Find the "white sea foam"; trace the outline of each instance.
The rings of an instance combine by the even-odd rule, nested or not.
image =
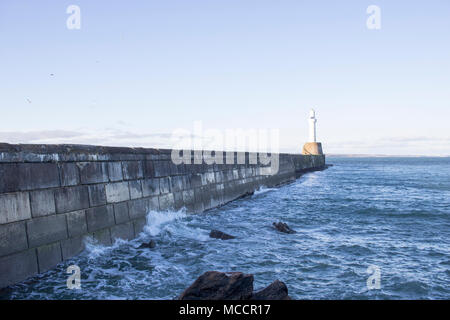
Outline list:
[[[85,251],[87,254],[88,259],[93,260],[91,259],[96,259],[103,256],[120,247],[120,246],[127,245],[131,242],[130,241],[118,238],[114,240],[113,244],[111,246],[107,246],[100,243],[95,239],[91,237],[87,237],[84,239],[85,247]]]
[[[154,211],[149,212],[147,216],[147,223],[144,229],[144,234],[154,237],[159,235],[163,232],[174,236],[202,241],[209,240],[208,232],[192,225],[187,221],[188,215],[185,209],[177,211],[156,212]]]
[[[160,235],[162,231],[166,231],[171,234],[176,234],[184,237],[197,239],[203,241],[207,238],[207,235],[198,228],[191,228],[185,223],[172,224],[175,222],[180,222],[187,217],[185,209],[182,209],[178,211],[170,211],[162,212],[150,211],[146,217],[146,224],[144,227],[143,231],[138,239],[132,240],[115,239],[112,246],[105,246],[92,237],[86,237],[84,240],[88,260],[92,260],[100,258],[125,245],[129,245],[135,242],[137,242],[149,236],[154,237]]]
[[[259,189],[254,192],[255,197],[257,195],[258,195],[266,193],[272,191],[277,190],[274,188],[260,187]]]
[[[111,249],[110,248],[101,244],[95,239],[91,237],[87,237],[84,239],[85,247],[89,259],[95,259],[101,256]]]
[[[158,235],[162,230],[167,223],[188,217],[184,209],[182,209],[178,211],[171,211],[161,212],[151,211],[146,215],[147,222],[144,228],[144,233],[154,236]]]

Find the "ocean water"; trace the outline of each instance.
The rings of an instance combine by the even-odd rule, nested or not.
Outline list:
[[[450,158],[328,158],[327,162],[335,165],[325,171],[308,173],[293,183],[277,188],[263,188],[251,196],[201,214],[187,214],[183,211],[162,213],[150,212],[145,230],[138,239],[131,241],[118,241],[113,247],[105,247],[90,243],[87,250],[80,256],[65,262],[55,269],[0,292],[1,299],[173,299],[206,270],[237,271],[254,274],[256,288],[267,286],[277,278],[287,284],[291,297],[295,299],[450,299]],[[66,285],[68,265],[77,264],[81,270],[81,290],[69,290]],[[368,289],[367,280],[370,275],[366,270],[372,265],[380,270],[380,289]],[[276,221],[283,221],[296,230],[297,234],[283,234],[275,231],[271,224]],[[236,236],[236,239],[225,241],[209,238],[210,229],[217,229]],[[153,249],[137,249],[141,242],[155,239],[157,246]]]

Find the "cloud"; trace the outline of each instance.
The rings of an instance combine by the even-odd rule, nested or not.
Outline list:
[[[52,130],[30,131],[25,132],[17,131],[0,132],[0,142],[12,143],[35,144],[86,144],[92,144],[116,146],[145,146],[152,147],[165,146],[170,143],[171,134],[165,133],[152,133],[142,134],[114,129],[110,129],[102,131],[87,131]]]
[[[52,130],[30,131],[25,132],[19,131],[0,132],[0,142],[12,143],[47,144],[82,144],[112,146],[135,147],[162,148],[172,148],[174,144],[172,137],[172,133],[163,132],[157,133],[141,133],[114,128],[108,128],[104,130]],[[337,140],[323,141],[324,152],[334,154],[374,154],[397,155],[415,155],[446,156],[450,155],[450,137],[410,136],[398,136],[396,137],[387,137],[379,139],[371,139],[349,140],[345,141]],[[280,152],[297,153],[301,151],[301,145],[292,145],[280,143]],[[208,145],[208,140],[204,138],[204,146]],[[197,137],[192,135],[191,138]]]
[[[72,139],[77,137],[81,137],[83,134],[79,132],[74,131],[58,130],[45,130],[41,131],[37,131],[19,132],[21,131],[13,132],[0,132],[0,141],[4,142],[13,143],[32,143],[36,141],[56,138],[63,139]]]
[[[133,147],[164,148],[172,148],[174,142],[172,133],[164,132],[139,133],[128,130],[124,130],[115,128],[109,128],[102,130],[54,130],[16,131],[0,132],[0,143],[23,144],[80,144],[110,146]],[[191,138],[195,137],[193,134]]]

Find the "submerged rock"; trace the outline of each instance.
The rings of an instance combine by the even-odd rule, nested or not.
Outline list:
[[[142,243],[138,248],[142,249],[143,248],[149,248],[151,249],[156,247],[156,242],[153,240],[151,240],[147,243]]]
[[[225,233],[221,231],[217,230],[212,230],[209,235],[212,239],[213,238],[224,240],[235,239],[236,237]]]
[[[295,231],[289,227],[286,223],[281,222],[275,223],[274,221],[273,225],[277,230],[284,233],[291,234],[296,233],[296,231]]]
[[[245,192],[240,198],[243,198],[248,197],[254,195],[254,191],[249,191]]]
[[[254,292],[251,299],[254,300],[291,300],[291,299],[288,294],[288,290],[286,284],[278,280],[275,280],[274,282],[267,287],[258,291]]]
[[[246,300],[251,298],[253,290],[253,275],[249,274],[245,274],[238,272],[225,273],[216,271],[208,271],[202,275],[189,287],[180,295],[179,300]]]

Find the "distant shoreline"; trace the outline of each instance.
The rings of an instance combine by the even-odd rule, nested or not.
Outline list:
[[[449,158],[450,156],[450,155],[398,155],[394,155],[374,154],[326,154],[327,157],[344,158]]]

